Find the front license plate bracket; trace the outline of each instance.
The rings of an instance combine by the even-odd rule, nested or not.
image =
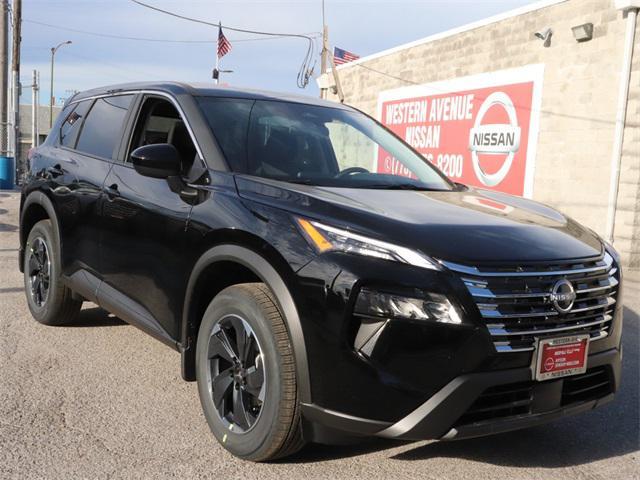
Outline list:
[[[537,345],[536,352],[535,373],[534,378],[539,381],[554,379],[586,373],[590,336],[589,334],[575,335],[551,338],[539,338],[535,340]]]

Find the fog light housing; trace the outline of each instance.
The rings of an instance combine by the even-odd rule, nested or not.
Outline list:
[[[455,307],[451,304],[446,296],[434,293],[426,293],[423,298],[410,297],[376,291],[368,289],[362,289],[359,293],[355,304],[354,313],[365,316],[423,321],[430,321],[449,324],[461,324],[462,320]]]

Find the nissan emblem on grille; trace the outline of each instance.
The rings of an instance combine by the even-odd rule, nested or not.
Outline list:
[[[555,283],[551,291],[550,300],[556,310],[560,313],[566,313],[570,311],[576,298],[576,293],[572,284],[567,279],[562,279]]]
[[[616,306],[619,280],[617,268],[611,255],[605,253],[602,257],[585,260],[569,260],[532,267],[517,265],[482,267],[445,262],[445,266],[459,274],[477,306],[481,317],[493,339],[497,353],[531,352],[535,350],[537,339],[566,335],[590,334],[590,343],[603,339],[609,335]]]

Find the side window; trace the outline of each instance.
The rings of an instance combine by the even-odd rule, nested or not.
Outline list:
[[[162,98],[148,97],[144,101],[137,119],[132,140],[129,147],[126,160],[128,163],[130,153],[138,147],[151,144],[168,143],[175,147],[180,155],[183,175],[188,175],[197,157],[197,151],[186,125],[179,113],[172,103]]]
[[[91,105],[92,101],[90,100],[78,102],[68,115],[60,128],[59,143],[65,147],[74,148],[76,140],[85,116]]]
[[[133,99],[133,95],[122,95],[110,97],[98,98],[93,105],[86,118],[82,127],[76,149],[87,154],[94,155],[102,158],[111,159],[114,150],[120,143],[123,126],[127,111]]]
[[[237,172],[246,170],[247,156],[247,133],[251,111],[255,102],[252,100],[229,98],[202,97],[201,101],[205,115],[213,133],[231,169]]]

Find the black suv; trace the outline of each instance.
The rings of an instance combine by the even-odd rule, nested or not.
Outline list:
[[[459,439],[522,428],[591,409],[612,400],[620,379],[622,312],[620,263],[616,251],[587,229],[549,207],[524,199],[454,184],[405,143],[364,113],[340,104],[276,94],[170,83],[143,83],[103,88],[77,94],[66,104],[45,144],[30,152],[28,180],[22,190],[20,256],[29,308],[37,321],[51,326],[74,321],[84,301],[95,303],[180,352],[184,380],[197,380],[203,411],[214,435],[225,448],[239,457],[259,461],[290,455],[307,441],[328,442],[366,435],[400,439]],[[391,170],[377,168],[379,160]]]

